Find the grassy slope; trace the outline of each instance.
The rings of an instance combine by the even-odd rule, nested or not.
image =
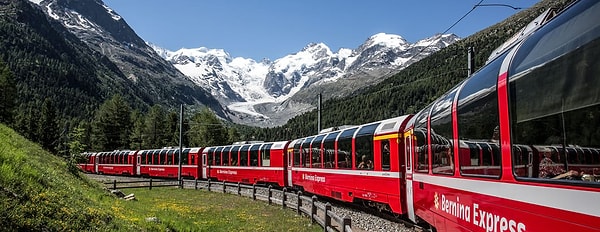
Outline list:
[[[79,176],[77,170],[73,168],[69,169],[67,164],[59,158],[43,150],[36,144],[28,141],[4,125],[0,125],[0,219],[0,228],[10,228],[16,230],[33,230],[37,231],[44,230],[56,231],[71,230],[102,230],[119,229],[118,223],[110,211],[102,208],[101,204],[111,200],[111,197],[99,189],[99,185],[83,177]]]
[[[125,201],[115,198],[102,189],[100,184],[80,174],[77,169],[69,165],[61,159],[43,150],[36,144],[28,141],[4,125],[0,124],[0,230],[27,231],[205,231],[314,231],[323,230],[316,226],[311,226],[307,218],[294,216],[294,212],[285,210],[246,198],[203,191],[185,190],[166,188],[149,191],[141,189],[126,191],[135,193],[139,201]],[[147,217],[158,217],[161,223],[146,222]]]

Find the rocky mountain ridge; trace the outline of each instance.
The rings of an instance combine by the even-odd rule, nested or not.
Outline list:
[[[459,40],[458,36],[451,34],[443,35],[439,34],[411,44],[399,35],[380,33],[370,37],[356,49],[343,48],[333,53],[328,46],[322,43],[310,43],[299,52],[285,56],[274,61],[265,60],[259,61],[241,57],[232,57],[222,49],[197,48],[193,49],[181,49],[175,52],[151,45],[160,56],[171,63],[196,83],[208,91],[232,111],[234,121],[245,124],[265,123],[261,126],[273,126],[282,124],[291,117],[314,108],[316,103],[316,94],[321,93],[325,99],[349,95],[360,88],[375,84],[413,63]]]

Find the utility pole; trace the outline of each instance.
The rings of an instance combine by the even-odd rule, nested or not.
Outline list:
[[[468,76],[470,77],[472,75],[474,67],[474,51],[473,47],[468,47]]]
[[[180,107],[180,123],[179,128],[180,126],[179,141],[179,157],[178,176],[178,180],[180,184],[180,188],[182,188],[183,187],[181,175],[182,171],[182,152],[183,132],[183,117],[184,111],[183,104],[181,104]]]
[[[317,134],[319,134],[321,130],[321,110],[322,106],[321,105],[322,99],[322,95],[320,92],[318,95],[318,126],[317,130],[318,128]]]

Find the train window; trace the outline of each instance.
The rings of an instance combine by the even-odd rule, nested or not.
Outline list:
[[[300,163],[301,157],[301,144],[302,140],[298,140],[294,145],[293,150],[293,166],[296,167],[301,167]]]
[[[600,147],[600,142],[598,138],[600,110],[600,78],[597,78],[600,72],[600,1],[582,1],[570,10],[558,16],[525,41],[515,56],[515,64],[511,66],[511,76],[509,80],[509,95],[511,130],[513,146],[528,147],[532,150],[531,167],[531,174],[520,170],[521,166],[512,166],[517,177],[535,177],[527,180],[541,180],[564,184],[589,184],[598,187],[600,183],[600,162],[593,156]],[[513,154],[513,160],[519,158],[517,154]],[[545,85],[538,85],[541,80]]]
[[[193,165],[194,163],[193,155],[192,157],[190,157],[189,157],[189,153],[190,149],[183,149],[182,152],[182,156],[181,154],[182,159],[182,163],[187,164]],[[191,158],[191,160],[189,159],[190,158]],[[190,160],[191,162],[189,162]]]
[[[310,167],[310,144],[314,138],[315,137],[307,137],[303,142],[301,146],[302,151],[301,152],[302,166],[306,167]]]
[[[250,155],[249,153],[250,159],[250,166],[255,166],[255,167],[259,165],[258,161],[259,155],[259,149],[261,145],[259,144],[255,144],[250,147]]]
[[[166,164],[171,165],[171,164],[175,164],[173,160],[174,157],[173,156],[174,150],[168,150],[167,153],[166,158],[167,156],[166,160]]]
[[[323,143],[323,152],[324,158],[325,168],[336,168],[336,161],[338,161],[338,166],[340,160],[335,157],[335,141],[338,135],[339,135],[339,130],[338,132],[334,132],[329,134],[324,138]]]
[[[143,160],[145,157],[145,162],[141,162],[144,164],[152,164],[153,156],[153,151],[151,150],[147,150],[147,152],[146,150],[144,154],[143,152],[143,158],[142,156]]]
[[[146,156],[146,151],[142,151],[140,155],[141,159],[141,164],[146,164],[146,159],[147,161]]]
[[[173,164],[179,164],[179,162],[180,154],[179,149],[175,149],[173,152]],[[183,161],[182,159],[182,164],[184,164],[186,163],[183,163]],[[183,159],[183,157],[181,158]]]
[[[373,135],[375,130],[380,123],[374,123],[361,127],[356,135],[355,142],[355,151],[356,169],[365,169],[370,170],[374,169],[374,155]]]
[[[159,157],[160,161],[159,162],[164,165],[165,164],[167,164],[167,150],[161,150],[160,155],[160,159]]]
[[[420,172],[427,173],[429,170],[429,155],[426,136],[428,116],[432,106],[430,105],[420,112],[418,114],[416,117],[413,133],[415,137],[415,146],[414,161],[416,164],[415,172]]]
[[[212,148],[208,148],[206,152],[207,160],[207,164],[210,165],[214,165],[213,160],[214,162],[214,148],[210,147]],[[192,163],[193,164],[194,164],[193,160]]]
[[[122,152],[116,152],[115,155],[115,164],[122,164]]]
[[[152,156],[152,164],[159,164],[159,156],[160,150],[154,150]]]
[[[250,146],[251,145],[245,145],[240,148],[240,166],[248,166],[248,153]]]
[[[224,147],[222,151],[222,165],[225,166],[229,166],[230,164],[230,153],[231,147]]]
[[[459,144],[472,144],[467,146],[459,147],[459,158],[460,172],[464,175],[474,175],[484,177],[500,177],[501,173],[501,164],[499,144],[499,119],[497,89],[496,85],[502,62],[506,56],[505,53],[474,74],[471,78],[467,79],[459,93],[457,111]]]
[[[238,166],[238,162],[239,152],[240,146],[234,146],[231,150],[231,165],[234,166]]]
[[[345,130],[341,132],[340,136],[338,139],[337,143],[337,147],[338,159],[342,157],[343,157],[342,165],[338,168],[347,169],[352,169],[352,139],[357,128],[351,128]]]
[[[580,48],[583,45],[590,43],[600,37],[600,24],[597,22],[600,21],[600,4],[595,0],[573,6],[576,8],[559,15],[525,41],[517,53],[511,66],[510,73],[518,73],[543,64],[557,57],[559,57]],[[569,79],[570,83],[576,79]],[[593,84],[590,88],[597,86]],[[594,80],[596,84],[598,80]]]
[[[390,170],[390,141],[388,140],[381,140],[380,148],[381,150],[381,158],[382,170]]]
[[[270,165],[270,158],[271,148],[272,144],[266,144],[262,146],[260,150],[261,162],[260,166],[269,167]]]
[[[429,138],[431,150],[432,164],[432,172],[438,174],[453,174],[454,172],[453,124],[452,115],[451,113],[454,100],[458,88],[455,88],[439,98],[433,106],[430,116],[430,129]]]
[[[321,146],[322,142],[322,139],[326,136],[324,135],[318,135],[311,143],[311,167],[320,168],[322,167]]]
[[[222,151],[224,147],[219,147],[215,149],[214,154],[215,164],[213,165],[220,166],[223,164],[221,163],[222,159]]]

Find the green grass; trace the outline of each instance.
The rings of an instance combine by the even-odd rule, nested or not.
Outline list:
[[[249,198],[226,194],[188,189],[169,188],[139,189],[126,189],[125,194],[134,193],[138,201],[121,202],[114,207],[119,207],[117,215],[123,219],[137,224],[149,217],[157,217],[162,223],[157,223],[155,229],[164,231],[165,229],[189,231],[323,231],[318,225],[311,225],[308,218],[299,216],[293,211],[283,209],[279,206],[271,205],[261,201],[254,201]],[[124,208],[143,213],[139,216],[130,217],[129,210],[119,211]]]
[[[101,184],[89,179],[77,171],[74,166],[40,148],[37,144],[28,141],[9,128],[0,124],[0,230],[5,231],[168,231],[244,231],[313,231],[322,230],[316,225],[311,225],[308,218],[296,216],[294,212],[275,206],[269,206],[265,203],[231,195],[192,190],[184,190],[169,188],[125,190],[126,194],[135,193],[139,201],[125,201],[114,197],[102,188]],[[160,222],[146,222],[147,217],[157,217]]]

